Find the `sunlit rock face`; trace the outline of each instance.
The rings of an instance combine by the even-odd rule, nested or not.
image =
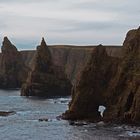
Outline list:
[[[109,87],[108,92],[110,96],[108,97],[113,101],[109,103],[108,109],[105,116],[105,119],[114,120],[112,119],[117,118],[117,121],[120,121],[126,123],[140,123],[140,28],[137,29],[133,30],[132,30],[128,32],[125,40],[123,46],[123,57],[122,61],[119,66],[115,77],[113,79],[112,77],[112,82],[111,82]]]
[[[27,75],[27,71],[28,69],[24,64],[24,63],[21,59],[20,51],[19,53],[17,49],[12,43],[11,43],[7,37],[4,37],[1,50],[3,52],[0,55],[0,88],[19,88],[24,81]]]
[[[67,79],[65,74],[62,68],[54,65],[52,61],[52,58],[51,53],[43,37],[41,44],[41,45],[38,46],[36,52],[32,66],[32,69],[28,76],[27,80],[25,84],[23,84],[21,91],[21,95],[26,96],[43,96],[47,97],[60,96],[65,96],[70,95],[71,91],[71,84],[69,80]]]
[[[63,118],[68,119],[90,119],[96,121],[101,119],[97,111],[98,106],[101,104],[106,106],[105,114],[102,120],[112,122],[135,123],[140,124],[140,28],[138,29],[129,31],[124,42],[122,52],[122,58],[109,57],[106,52],[105,48],[99,46],[94,50],[89,62],[82,72],[81,76],[73,89],[72,100],[69,105],[69,110],[64,113]]]

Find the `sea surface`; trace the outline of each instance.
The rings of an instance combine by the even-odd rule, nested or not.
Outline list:
[[[14,111],[17,113],[6,117],[0,117],[0,140],[140,140],[140,128],[136,127],[132,127],[124,125],[120,126],[116,125],[104,125],[103,123],[95,124],[91,123],[87,124],[84,122],[85,125],[81,125],[80,126],[81,122],[78,122],[79,125],[70,125],[70,122],[65,120],[61,120],[56,117],[60,115],[66,110],[68,106],[68,102],[70,101],[70,97],[63,98],[47,99],[31,98],[21,97],[20,95],[20,91],[18,90],[0,90],[0,111]],[[39,119],[46,119],[47,117],[48,121],[39,121]]]

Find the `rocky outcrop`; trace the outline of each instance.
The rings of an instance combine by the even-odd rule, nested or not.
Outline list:
[[[124,42],[123,46],[123,50],[124,56],[117,70],[117,72],[109,86],[108,92],[109,94],[109,98],[113,100],[109,102],[108,103],[108,108],[105,114],[105,120],[114,120],[114,118],[117,118],[117,121],[127,123],[133,123],[140,124],[140,77],[140,28],[138,29],[129,31]]]
[[[26,66],[25,67],[23,60],[22,62],[20,52],[18,52],[17,48],[9,41],[7,37],[4,37],[4,39],[1,50],[2,52],[0,58],[0,88],[17,88],[21,87],[22,82],[24,82],[27,75],[27,70],[28,70]]]
[[[117,58],[113,58],[107,54],[107,51],[105,47],[101,45],[99,45],[93,50],[92,55],[88,63],[82,72],[82,73],[73,89],[72,96],[72,100],[69,106],[69,110],[62,116],[66,119],[73,119],[71,120],[81,119],[100,120],[101,118],[99,113],[98,110],[99,105],[104,104],[104,98],[103,93],[108,86],[108,84],[112,77],[115,73],[116,69],[118,65],[119,59]]]
[[[93,51],[92,57],[87,65],[84,69],[79,80],[73,90],[73,95],[72,100],[69,106],[69,110],[62,116],[66,119],[90,119],[96,121],[101,119],[98,113],[98,105],[105,105],[107,108],[105,112],[103,120],[105,121],[133,123],[140,123],[140,109],[139,111],[140,105],[140,28],[138,29],[129,31],[123,45],[123,49],[122,58],[111,57],[110,58],[103,47],[99,46]]]
[[[40,46],[37,47],[37,49],[32,66],[32,69],[28,76],[26,83],[22,86],[21,93],[21,95],[26,96],[44,96],[48,97],[59,96],[65,96],[70,95],[71,88],[71,84],[69,80],[67,79],[63,69],[62,68],[55,65],[54,64],[52,61],[52,56],[50,51],[48,47],[45,42],[44,38],[43,38]]]

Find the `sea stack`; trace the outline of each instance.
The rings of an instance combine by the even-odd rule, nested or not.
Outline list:
[[[22,83],[23,82],[24,82],[26,75],[27,69],[23,62],[21,58],[20,52],[18,52],[17,48],[11,43],[7,37],[6,38],[5,36],[3,41],[1,50],[2,52],[0,56],[1,57],[0,66],[0,88],[5,88],[3,89],[12,88],[20,88]]]
[[[34,61],[32,65],[32,69],[30,73],[29,71],[28,77],[25,84],[23,84],[21,91],[21,95],[24,96],[40,96],[47,97],[62,96],[66,96],[70,95],[71,91],[71,84],[69,80],[67,78],[62,68],[54,65],[52,61],[52,58],[51,53],[43,37],[41,43],[37,48],[36,53],[34,59]]]
[[[133,30],[129,31],[123,44],[123,57],[118,59],[118,58],[108,56],[105,49],[103,47],[99,46],[94,50],[91,58],[89,62],[83,71],[79,80],[76,84],[73,90],[72,99],[69,106],[69,110],[64,113],[63,116],[64,119],[86,119],[94,121],[100,120],[100,116],[98,114],[98,106],[101,105],[107,106],[102,120],[109,122],[113,122],[118,123],[122,122],[125,123],[133,123],[140,124],[140,28]]]
[[[73,89],[72,97],[72,101],[70,102],[69,109],[63,116],[64,119],[70,119],[74,120],[81,119],[86,119],[95,121],[99,121],[101,118],[100,113],[99,115],[98,109],[99,105],[103,105],[104,103],[104,98],[103,93],[105,89],[106,89],[111,78],[114,74],[114,72],[117,66],[117,62],[119,61],[114,61],[111,57],[107,55],[107,52],[105,47],[101,45],[99,45],[93,50],[92,55],[83,71],[82,72],[81,76],[77,82]]]

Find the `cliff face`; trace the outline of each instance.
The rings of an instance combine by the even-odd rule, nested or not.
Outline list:
[[[118,118],[118,121],[121,121],[129,123],[140,123],[140,109],[139,111],[140,105],[140,28],[138,29],[129,31],[124,42],[123,47],[123,56],[124,56],[117,70],[117,72],[113,79],[112,77],[112,82],[111,82],[108,90],[109,96],[109,98],[113,99],[112,102],[109,103],[108,108],[105,114],[105,119],[113,120],[113,118]]]
[[[35,50],[29,50],[27,51],[20,51],[21,58],[22,60],[28,68],[32,69],[33,60],[35,56]]]
[[[70,95],[71,88],[71,84],[69,80],[67,79],[65,73],[64,75],[64,70],[60,67],[56,66],[52,61],[52,56],[50,51],[43,38],[41,44],[41,45],[37,47],[37,49],[32,66],[32,69],[28,76],[27,81],[22,87],[21,91],[21,95],[26,96],[44,96],[48,97],[55,96],[61,96],[61,95],[65,96]]]
[[[15,46],[9,41],[7,37],[4,37],[4,39],[1,50],[2,51],[0,59],[0,88],[16,88],[20,87],[22,83],[25,79],[27,75],[26,76],[27,72],[27,68],[24,64],[24,63],[21,59],[21,58],[20,54]]]
[[[95,121],[99,120],[100,118],[97,110],[99,105],[105,105],[107,108],[103,120],[108,121],[119,121],[136,123],[140,123],[140,93],[140,29],[136,29],[138,30],[133,30],[128,33],[123,45],[122,57],[118,58],[114,57],[110,57],[106,51],[103,47],[99,46],[92,52],[92,57],[87,65],[84,69],[79,80],[73,90],[73,97],[71,102],[69,106],[69,110],[64,114],[64,118],[69,119],[91,119]]]
[[[101,119],[98,110],[99,105],[100,105],[104,104],[105,100],[104,99],[103,93],[106,89],[108,86],[109,81],[111,80],[112,76],[114,76],[116,69],[118,65],[119,60],[118,58],[114,58],[108,55],[107,50],[106,48],[101,45],[99,45],[93,50],[92,55],[92,56],[82,72],[82,73],[73,89],[72,94],[72,100],[70,104],[69,105],[69,109],[65,114],[63,117],[66,119],[75,119],[73,120],[80,119],[84,119],[97,120]]]
[[[75,84],[77,79],[79,79],[80,74],[84,67],[87,63],[91,56],[92,52],[95,48],[97,46],[75,46],[59,45],[55,45],[53,46],[48,46],[51,52],[52,56],[52,60],[55,65],[63,68],[66,74],[68,79],[70,80],[73,85]],[[31,68],[33,63],[33,58],[35,55],[35,51],[21,51],[22,60],[24,61],[27,66]],[[110,56],[119,58],[122,57],[122,47],[120,46],[106,46],[106,50],[108,55]]]

